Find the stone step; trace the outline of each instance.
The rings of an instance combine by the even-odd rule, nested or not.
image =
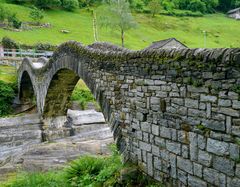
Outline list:
[[[100,112],[98,112],[94,110],[90,110],[80,111],[71,110],[69,109],[67,113],[68,118],[70,118],[73,125],[77,126],[79,125],[94,124],[98,124],[98,123],[102,124],[106,123],[103,114]]]
[[[74,129],[75,134],[78,134],[86,132],[98,130],[106,128],[109,128],[108,124],[86,124],[88,125],[73,126],[73,131]]]
[[[5,118],[0,118],[0,128],[6,126],[19,126],[33,124],[39,124],[41,123],[40,116],[37,114],[29,114],[27,115],[15,117]]]

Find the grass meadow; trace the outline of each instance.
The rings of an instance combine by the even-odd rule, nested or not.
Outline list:
[[[146,47],[154,41],[160,40],[172,37],[174,37],[185,43],[188,47],[195,48],[204,47],[204,38],[203,31],[207,31],[207,48],[239,47],[240,43],[239,32],[240,34],[240,21],[228,18],[223,14],[216,14],[206,15],[202,17],[178,17],[158,15],[154,18],[147,14],[136,14],[135,12],[134,16],[138,24],[137,28],[126,32],[126,47],[133,49],[141,49]],[[17,32],[0,29],[0,38],[6,36],[7,36],[25,44],[32,44],[40,42],[46,42],[54,44],[59,44],[71,40],[75,40],[83,43],[84,44],[90,44],[94,42],[92,20],[92,13],[86,9],[80,9],[73,12],[69,12],[61,10],[49,10],[45,12],[45,17],[42,22],[51,24],[52,28],[45,28],[22,31],[23,32]],[[113,30],[105,28],[98,28],[99,41],[107,41],[115,44],[120,45],[120,34],[118,30]],[[31,21],[29,17],[30,8],[29,7],[3,3],[3,0],[0,0],[0,3],[12,12],[16,12],[18,17],[24,22]],[[62,30],[69,30],[68,35],[60,32]]]

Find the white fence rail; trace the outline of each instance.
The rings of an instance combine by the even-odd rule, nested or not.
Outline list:
[[[31,50],[15,49],[2,49],[4,50],[0,50],[0,57],[10,57],[8,56],[15,57],[30,57],[35,58],[42,57],[46,57],[48,58],[52,56],[53,52],[51,51],[32,50],[31,48]]]

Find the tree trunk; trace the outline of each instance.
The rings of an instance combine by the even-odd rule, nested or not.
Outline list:
[[[121,35],[122,47],[124,47],[124,30],[121,30]]]

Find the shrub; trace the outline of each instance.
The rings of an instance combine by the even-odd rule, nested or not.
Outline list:
[[[188,9],[195,12],[198,11],[203,12],[201,13],[205,13],[207,11],[206,6],[206,4],[200,0],[191,0],[189,6],[188,4]]]
[[[53,44],[45,43],[39,43],[35,44],[32,48],[35,48],[37,50],[49,51],[53,51],[56,50],[57,46],[51,45]]]
[[[79,3],[78,0],[62,0],[62,6],[65,10],[70,11],[72,11],[78,8],[79,7]]]
[[[12,13],[14,14],[9,14],[8,17],[8,23],[13,27],[17,29],[19,29],[21,26],[22,22],[17,18],[16,13]]]
[[[10,84],[8,84],[0,80],[0,116],[3,116],[7,115],[12,112],[12,107],[11,109],[12,102],[15,96],[14,90],[12,85]]]
[[[119,155],[115,145],[111,145],[112,155],[107,157],[103,157],[97,156],[99,157],[91,156],[84,156],[72,162],[69,167],[65,169],[67,181],[69,181],[69,184],[74,187],[81,186],[115,186],[118,182],[119,173],[123,165],[121,161],[120,155]]]
[[[189,10],[181,10],[173,9],[175,10],[167,11],[161,11],[161,14],[166,15],[168,15],[180,17],[188,16],[195,17],[202,17],[203,15],[201,12],[197,11],[198,12],[193,12]]]
[[[7,37],[3,37],[2,42],[3,47],[9,49],[18,49],[19,48],[19,44],[17,43],[13,40]]]
[[[44,14],[43,10],[41,10],[35,7],[33,7],[29,15],[29,16],[36,24],[40,24],[40,21],[44,18]]]

